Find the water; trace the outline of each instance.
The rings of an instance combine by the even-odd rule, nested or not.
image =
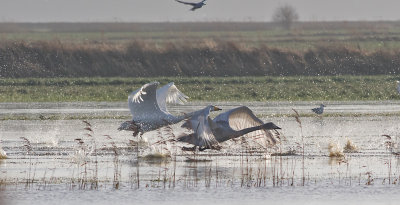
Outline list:
[[[157,152],[172,152],[172,159],[137,159],[135,143],[131,144],[130,140],[137,140],[128,132],[120,132],[116,130],[120,123],[129,119],[129,111],[124,103],[0,103],[0,117],[15,115],[25,117],[30,120],[2,120],[0,130],[1,147],[6,151],[9,158],[0,162],[0,204],[43,204],[51,204],[55,201],[60,204],[108,204],[112,203],[125,204],[137,203],[156,204],[210,203],[227,204],[264,204],[270,201],[276,201],[282,204],[338,204],[352,204],[356,203],[371,204],[394,204],[400,197],[400,192],[397,185],[400,174],[398,158],[390,153],[385,143],[389,141],[383,134],[393,136],[391,141],[397,146],[398,124],[399,102],[389,101],[385,102],[325,102],[327,115],[322,117],[312,115],[310,109],[317,106],[320,102],[279,102],[263,103],[257,102],[211,103],[225,110],[241,105],[247,105],[265,121],[272,121],[282,128],[282,133],[286,139],[280,146],[281,152],[296,151],[295,155],[277,157],[268,155],[277,150],[264,151],[260,149],[256,152],[245,152],[240,142],[223,144],[223,151],[209,151],[195,154],[181,151],[182,144],[156,144],[160,135],[166,137],[171,136],[171,132],[165,129],[144,134],[139,156]],[[328,148],[330,144],[343,148],[348,139],[357,146],[356,153],[345,153],[345,158],[330,158]],[[90,120],[92,132],[84,129],[86,125],[80,120],[40,120],[40,116],[51,116],[63,117],[84,116],[99,118]],[[192,103],[184,106],[174,106],[169,109],[173,113],[189,112],[205,107],[208,103]],[[302,125],[302,130],[294,117],[281,117],[293,113],[292,107],[299,111]],[[175,137],[184,131],[178,125],[172,127]],[[304,187],[303,182],[302,147],[304,139]],[[103,119],[105,116],[116,116],[123,119]],[[92,181],[98,181],[98,187],[93,187]],[[77,139],[83,140],[84,144],[79,144]],[[344,114],[339,117],[331,114]]]

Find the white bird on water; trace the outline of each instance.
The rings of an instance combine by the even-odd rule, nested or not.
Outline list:
[[[178,0],[174,0],[176,1],[183,4],[190,5],[193,7],[189,10],[194,11],[197,9],[201,8],[205,5],[207,4],[203,3],[207,0],[200,1],[202,2],[194,3],[190,2],[186,2]]]
[[[177,139],[180,141],[195,145],[191,150],[193,150],[198,146],[200,151],[207,149],[219,149],[218,143],[237,138],[246,135],[246,139],[253,137],[253,139],[260,142],[263,146],[270,147],[274,146],[279,141],[279,132],[272,132],[272,130],[281,129],[272,122],[265,123],[255,116],[249,108],[245,106],[238,107],[221,114],[212,120],[209,116],[210,111],[215,110],[221,110],[214,106],[211,105],[198,112],[198,114],[194,115],[181,126],[195,131],[191,134],[182,136]]]
[[[324,111],[324,107],[326,107],[324,104],[320,104],[320,107],[318,108],[313,108],[312,111],[317,114],[322,114]]]
[[[188,96],[187,96],[177,89],[173,82],[169,83],[161,88],[157,89],[159,82],[153,82],[144,85],[140,88],[130,94],[128,98],[128,106],[133,117],[131,121],[127,121],[121,124],[118,130],[125,130],[134,131],[134,135],[136,135],[140,132],[142,133],[154,130],[164,126],[177,123],[191,116],[191,114],[180,116],[174,116],[167,111],[167,103],[184,104],[187,100]]]
[[[397,84],[397,90],[400,95],[400,81],[397,80],[396,82]]]

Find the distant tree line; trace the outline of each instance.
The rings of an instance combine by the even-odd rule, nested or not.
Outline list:
[[[106,77],[120,76],[125,77],[187,76],[261,76],[326,75],[367,75],[400,74],[400,51],[386,51],[364,52],[358,49],[353,49],[340,46],[320,47],[301,52],[271,48],[264,46],[252,49],[245,49],[232,42],[222,42],[212,48],[205,47],[195,48],[189,46],[185,47],[171,45],[162,49],[147,49],[141,42],[134,42],[124,48],[116,48],[109,46],[90,46],[49,42],[37,42],[33,43],[17,42],[10,42],[0,44],[0,77],[7,78],[38,77]]]

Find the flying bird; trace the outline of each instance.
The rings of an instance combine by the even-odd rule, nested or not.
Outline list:
[[[244,106],[232,109],[219,115],[212,120],[209,115],[211,110],[218,110],[219,108],[211,105],[197,112],[199,114],[194,115],[185,122],[182,127],[193,130],[192,134],[180,136],[177,140],[195,145],[191,150],[195,150],[198,146],[200,151],[207,149],[219,149],[219,143],[223,142],[243,136],[247,138],[252,138],[264,146],[271,147],[275,145],[279,140],[279,136],[277,132],[272,132],[272,130],[281,129],[281,128],[271,122],[264,124],[259,118],[258,119],[248,107]]]
[[[207,0],[204,0],[200,2],[196,3],[186,2],[178,0],[174,0],[176,1],[183,4],[190,5],[193,7],[189,10],[194,11],[197,9],[201,8],[205,5],[207,4],[203,3]]]
[[[323,104],[320,104],[320,107],[311,109],[314,113],[319,114],[323,114],[324,110],[324,107],[327,107]]]
[[[126,130],[133,131],[135,137],[139,132],[142,133],[154,130],[164,126],[177,123],[191,116],[191,115],[174,116],[168,112],[167,103],[183,104],[187,101],[188,97],[179,90],[172,82],[158,89],[159,82],[152,82],[144,85],[140,88],[132,92],[128,97],[128,106],[133,117],[131,121],[127,121],[121,124],[118,130]]]

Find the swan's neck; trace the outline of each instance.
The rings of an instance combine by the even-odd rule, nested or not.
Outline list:
[[[208,117],[210,110],[207,106],[206,108],[196,111],[181,115],[180,116],[176,116],[176,120],[179,120],[176,123],[181,121],[192,117],[193,116],[203,114]]]
[[[218,138],[218,141],[221,142],[236,138],[240,137],[251,132],[263,129],[268,129],[265,124],[257,126],[248,128],[247,128],[237,131],[235,131],[232,135],[226,136],[222,136]]]

